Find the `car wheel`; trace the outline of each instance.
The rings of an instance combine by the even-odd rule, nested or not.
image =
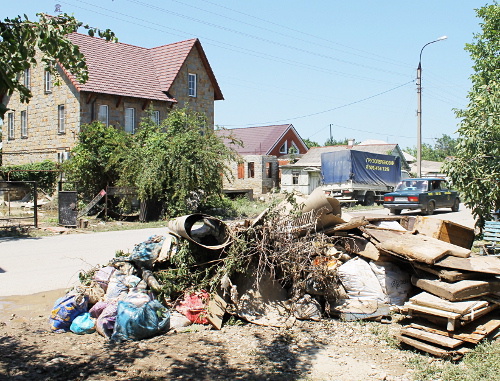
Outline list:
[[[390,209],[390,213],[396,215],[400,215],[402,211],[401,209]]]
[[[374,205],[375,201],[375,196],[373,192],[367,192],[364,199],[364,206],[370,206]]]
[[[434,201],[429,201],[429,202],[426,209],[421,211],[426,215],[431,215],[433,214],[435,209],[435,205]]]
[[[456,198],[453,205],[451,209],[452,209],[452,212],[458,212],[459,210],[460,201],[459,198]]]

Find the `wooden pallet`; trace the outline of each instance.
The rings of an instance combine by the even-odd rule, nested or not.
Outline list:
[[[477,344],[500,328],[500,319],[487,316],[483,316],[482,318],[455,332],[451,332],[445,331],[433,325],[423,325],[413,323],[402,328],[397,336],[400,341],[413,347],[431,354],[438,357],[449,358],[456,360],[460,359],[463,355],[470,351],[473,346]]]

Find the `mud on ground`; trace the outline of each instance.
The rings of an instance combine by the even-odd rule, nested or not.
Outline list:
[[[326,319],[319,322],[303,321],[288,329],[281,329],[250,324],[240,325],[225,325],[220,331],[209,329],[205,326],[190,326],[185,332],[169,333],[146,340],[114,344],[96,333],[82,336],[70,333],[58,334],[49,331],[48,317],[55,300],[64,294],[64,289],[32,295],[0,298],[0,379],[23,380],[156,380],[172,379],[193,380],[307,380],[311,381],[328,380],[385,380],[402,381],[411,379],[411,370],[406,366],[410,358],[417,355],[410,351],[397,349],[389,345],[392,338],[391,332],[398,328],[398,324],[364,323],[350,323],[332,319]]]

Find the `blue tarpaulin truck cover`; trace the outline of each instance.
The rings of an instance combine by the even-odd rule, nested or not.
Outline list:
[[[356,183],[361,183],[365,184],[395,186],[399,183],[401,175],[401,167],[400,158],[390,155],[377,154],[353,150],[343,150],[341,151],[329,152],[321,154],[321,171],[324,184],[329,184],[342,183],[351,180]]]

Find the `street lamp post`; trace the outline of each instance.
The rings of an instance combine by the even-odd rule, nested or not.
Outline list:
[[[417,177],[421,178],[421,153],[422,139],[421,135],[422,127],[422,97],[421,74],[422,74],[421,61],[422,53],[425,47],[433,43],[447,39],[447,36],[443,36],[435,40],[428,43],[423,46],[420,52],[418,68],[417,69],[417,95],[418,99],[417,120]]]

